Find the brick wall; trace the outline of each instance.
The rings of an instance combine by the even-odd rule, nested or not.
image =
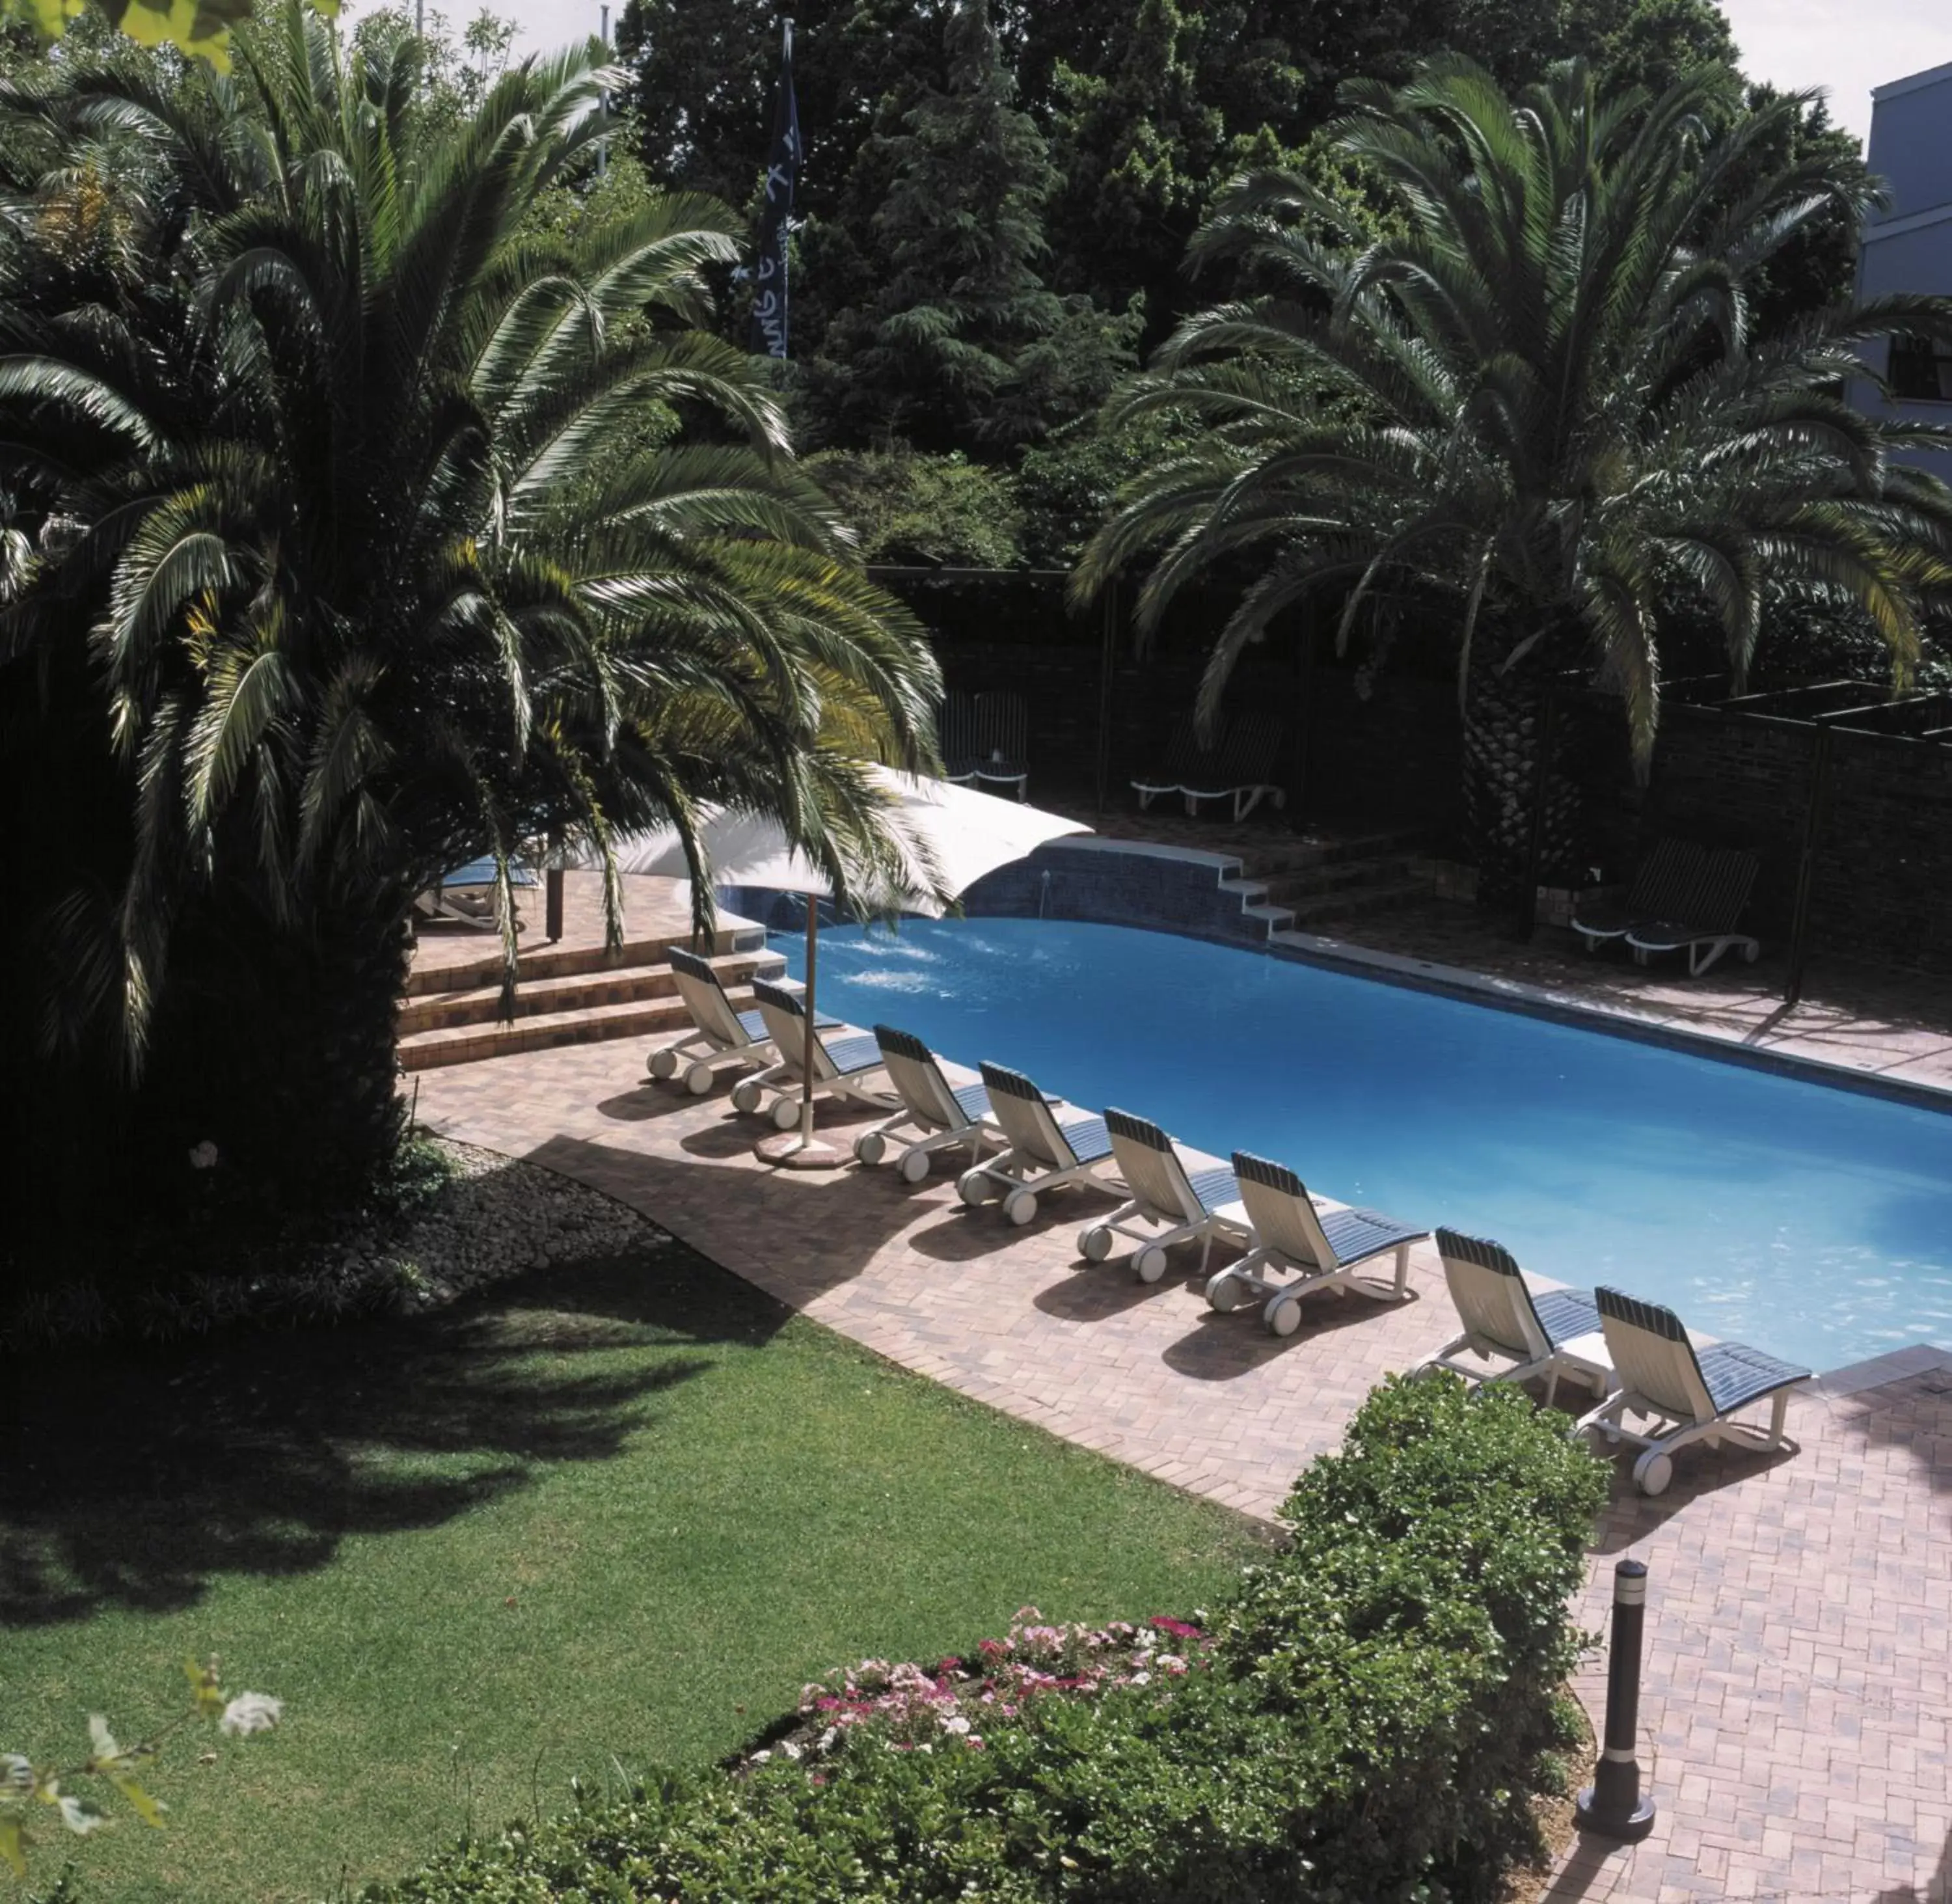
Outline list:
[[[1952,972],[1952,747],[1907,737],[1832,730],[1827,791],[1815,856],[1810,941],[1813,951],[1900,967]],[[1817,730],[1809,725],[1728,716],[1712,709],[1668,705],[1647,787],[1636,788],[1626,767],[1625,749],[1591,756],[1586,782],[1596,853],[1610,870],[1625,873],[1652,838],[1668,833],[1755,851],[1761,865],[1749,923],[1759,936],[1780,947],[1790,933],[1810,801]],[[1606,709],[1589,710],[1597,733],[1605,730]]]
[[[1290,663],[1247,662],[1237,667],[1228,691],[1229,707],[1278,707],[1288,719],[1291,747],[1275,776],[1293,795],[1306,742],[1309,808],[1318,813],[1442,822],[1454,813],[1461,756],[1453,698],[1445,684],[1408,675],[1383,676],[1365,697],[1353,669],[1322,665],[1306,681]],[[954,640],[938,635],[935,645],[951,691],[1021,692],[1028,703],[1032,799],[1040,784],[1072,794],[1090,791],[1095,782],[1100,716],[1102,652],[1096,647]],[[1175,725],[1193,707],[1202,669],[1199,660],[1162,659],[1138,663],[1121,656],[1112,670],[1108,798],[1125,800],[1130,778],[1159,766]]]

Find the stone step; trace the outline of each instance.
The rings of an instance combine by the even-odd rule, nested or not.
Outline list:
[[[616,966],[602,971],[521,978],[511,1003],[516,1019],[677,997],[676,981],[662,953],[656,963]],[[400,1004],[397,1029],[402,1038],[426,1032],[495,1023],[504,1016],[499,972],[493,982],[409,995]],[[775,977],[786,969],[784,959],[775,952],[762,950],[724,954],[713,957],[712,964],[727,987],[749,983],[753,975]]]
[[[524,982],[665,964],[670,947],[691,944],[688,933],[652,936],[629,941],[614,953],[600,945],[543,945],[521,950],[518,955],[518,969]],[[453,963],[421,965],[410,971],[405,991],[408,997],[500,985],[502,970],[502,948],[492,935],[484,934],[480,954]],[[722,922],[714,938],[713,956],[764,949],[765,936],[764,928],[743,920],[733,923]]]
[[[1291,906],[1335,894],[1354,891],[1365,888],[1397,885],[1416,876],[1416,869],[1409,855],[1400,854],[1346,859],[1290,871],[1266,878],[1266,902]]]
[[[691,1022],[680,999],[674,996],[535,1013],[510,1022],[466,1023],[417,1032],[399,1040],[397,1062],[403,1071],[411,1072],[477,1062],[515,1053],[548,1049],[568,1044],[643,1037],[688,1028]],[[750,1010],[753,1001],[743,989],[730,993],[735,1010]]]
[[[1406,908],[1429,900],[1432,889],[1425,881],[1403,879],[1389,884],[1353,887],[1304,899],[1290,900],[1287,903],[1293,915],[1292,929],[1312,932],[1325,923]]]
[[[1270,837],[1243,850],[1244,871],[1248,877],[1272,882],[1284,875],[1380,856],[1398,856],[1412,853],[1428,843],[1425,830],[1412,825],[1375,828],[1320,838]]]

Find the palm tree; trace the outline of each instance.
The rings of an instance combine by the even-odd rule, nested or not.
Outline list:
[[[705,330],[710,274],[734,261],[737,226],[721,205],[672,193],[562,238],[531,215],[601,133],[600,94],[620,83],[580,52],[522,64],[452,132],[416,130],[414,47],[349,55],[333,29],[291,0],[275,20],[239,35],[236,80],[80,63],[12,99],[52,155],[2,259],[0,479],[36,537],[33,568],[5,609],[0,659],[44,665],[86,643],[99,731],[121,777],[127,824],[111,876],[70,882],[48,909],[57,958],[50,1022],[74,1037],[97,1027],[171,1142],[211,1136],[235,1156],[368,1163],[395,1126],[392,1030],[413,894],[458,861],[492,853],[505,890],[510,854],[538,835],[608,844],[620,828],[693,819],[706,800],[775,815],[839,884],[887,850],[863,759],[926,763],[938,677],[919,628],[865,578],[831,504],[792,462],[780,411],[759,368]],[[49,215],[108,141],[133,149],[130,268],[79,308],[36,294]]]
[[[1952,336],[1952,301],[1907,296],[1808,314],[1772,336],[1751,334],[1748,287],[1760,266],[1852,189],[1812,161],[1770,171],[1756,158],[1800,100],[1784,99],[1728,125],[1706,81],[1684,82],[1657,99],[1606,92],[1583,64],[1568,64],[1512,99],[1469,62],[1439,60],[1396,92],[1374,82],[1351,86],[1334,142],[1394,189],[1407,229],[1360,246],[1317,236],[1347,232],[1344,215],[1299,177],[1268,174],[1237,180],[1192,245],[1190,265],[1240,265],[1252,293],[1190,319],[1122,402],[1125,415],[1170,412],[1204,427],[1197,445],[1150,469],[1084,555],[1073,587],[1089,597],[1128,564],[1159,551],[1138,600],[1142,634],[1188,581],[1215,572],[1250,575],[1211,653],[1199,705],[1210,721],[1236,659],[1284,610],[1311,597],[1340,595],[1342,642],[1378,593],[1451,604],[1466,735],[1466,803],[1486,898],[1503,903],[1522,892],[1534,799],[1544,788],[1563,854],[1572,800],[1538,756],[1541,684],[1570,667],[1588,671],[1622,697],[1636,763],[1645,770],[1659,719],[1661,603],[1691,593],[1713,612],[1738,684],[1753,659],[1769,589],[1860,611],[1884,637],[1900,681],[1917,653],[1921,615],[1952,578],[1952,493],[1893,452],[1952,446],[1952,431],[1866,418],[1844,400],[1845,379],[1868,374],[1857,347],[1893,331]]]

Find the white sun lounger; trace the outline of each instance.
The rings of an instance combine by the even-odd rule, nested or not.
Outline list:
[[[1266,1326],[1278,1336],[1291,1335],[1300,1323],[1302,1296],[1314,1291],[1355,1289],[1377,1299],[1394,1301],[1406,1300],[1409,1249],[1430,1232],[1375,1212],[1350,1207],[1319,1208],[1297,1175],[1284,1166],[1237,1151],[1232,1161],[1240,1194],[1240,1207],[1219,1213],[1229,1223],[1244,1222],[1251,1232],[1251,1247],[1239,1261],[1215,1273],[1206,1285],[1206,1301],[1216,1311],[1231,1311],[1250,1299],[1261,1303]],[[1361,1273],[1378,1258],[1394,1255],[1394,1279],[1387,1282]]]
[[[779,1056],[777,1062],[762,1072],[742,1079],[734,1087],[733,1103],[741,1112],[756,1111],[768,1088],[778,1091],[771,1113],[780,1129],[792,1129],[799,1115],[806,1023],[805,1007],[801,996],[774,983],[758,979],[752,988],[767,1032]],[[886,1088],[877,1088],[873,1081],[885,1076],[881,1051],[871,1035],[843,1024],[839,1036],[829,1037],[816,1026],[813,1041],[813,1095],[837,1097],[886,1111],[894,1108],[895,1101]]]
[[[1631,886],[1624,899],[1605,900],[1584,895],[1575,903],[1570,923],[1588,952],[1597,951],[1602,944],[1622,939],[1637,926],[1672,916],[1685,904],[1700,883],[1707,858],[1705,849],[1695,842],[1669,838],[1657,841],[1639,866]]]
[[[979,1066],[993,1115],[1009,1147],[999,1155],[965,1172],[958,1181],[957,1191],[964,1202],[973,1207],[1000,1197],[1007,1220],[1020,1226],[1034,1220],[1041,1193],[1068,1185],[1088,1182],[1115,1192],[1112,1146],[1104,1120],[1059,1100],[1047,1098],[1032,1080],[1021,1073],[985,1060]]]
[[[1546,1381],[1545,1401],[1550,1406],[1561,1376],[1571,1375],[1603,1396],[1613,1386],[1613,1373],[1600,1336],[1600,1316],[1591,1292],[1566,1289],[1534,1292],[1510,1253],[1497,1242],[1441,1228],[1434,1233],[1452,1299],[1464,1331],[1416,1367],[1416,1374],[1444,1368],[1470,1381],[1524,1381],[1541,1375]],[[1458,1359],[1467,1353],[1478,1359],[1474,1364]]]
[[[1726,1442],[1760,1452],[1795,1446],[1783,1433],[1787,1404],[1791,1390],[1812,1378],[1812,1371],[1738,1343],[1718,1342],[1697,1351],[1678,1317],[1672,1311],[1602,1286],[1595,1294],[1607,1349],[1619,1379],[1620,1388],[1581,1419],[1578,1426],[1642,1448],[1633,1470],[1635,1484],[1649,1496],[1662,1493],[1672,1480],[1672,1455],[1680,1448],[1696,1441]],[[1773,1400],[1768,1429],[1730,1419],[1736,1411],[1767,1396]],[[1623,1425],[1628,1414],[1645,1418],[1649,1426],[1637,1431]]]
[[[896,1167],[904,1182],[918,1184],[929,1175],[932,1156],[939,1150],[967,1145],[971,1163],[980,1162],[987,1145],[1002,1148],[1006,1141],[992,1114],[987,1089],[981,1082],[957,1085],[946,1076],[934,1051],[919,1037],[879,1024],[872,1029],[887,1073],[904,1108],[856,1138],[852,1149],[857,1160],[871,1167],[881,1162],[897,1133],[915,1133],[900,1151]]]
[[[1747,907],[1760,869],[1755,855],[1737,848],[1710,853],[1699,882],[1678,913],[1637,923],[1625,937],[1636,962],[1644,966],[1654,954],[1679,950],[1686,951],[1691,977],[1704,973],[1730,950],[1737,950],[1751,963],[1760,956],[1759,941],[1735,929]]]
[[[1232,1169],[1194,1154],[1190,1170],[1171,1138],[1156,1124],[1113,1108],[1104,1114],[1115,1157],[1131,1194],[1130,1201],[1080,1233],[1078,1251],[1090,1262],[1105,1261],[1121,1236],[1137,1245],[1131,1260],[1140,1280],[1150,1283],[1162,1279],[1168,1266],[1167,1250],[1180,1242],[1199,1242],[1203,1245],[1200,1267],[1203,1273],[1215,1236],[1245,1243],[1252,1234],[1239,1210],[1241,1194]]]
[[[681,1000],[695,1030],[650,1051],[646,1066],[649,1078],[662,1082],[682,1075],[685,1087],[693,1094],[704,1095],[712,1089],[718,1070],[731,1063],[777,1064],[778,1058],[762,1014],[757,1009],[742,1013],[734,1009],[714,967],[705,959],[675,946],[669,949],[668,959]],[[841,1022],[824,1013],[816,1013],[817,1028],[837,1028]]]

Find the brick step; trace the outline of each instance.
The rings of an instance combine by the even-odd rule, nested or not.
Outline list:
[[[1271,882],[1284,875],[1362,860],[1411,854],[1426,844],[1426,834],[1420,827],[1406,826],[1368,830],[1335,837],[1313,839],[1274,836],[1242,850],[1246,875]]]
[[[615,954],[600,945],[542,946],[519,951],[518,970],[524,982],[647,966],[663,966],[672,945],[690,946],[690,934],[680,932],[629,941]],[[461,962],[418,966],[410,972],[405,991],[408,997],[500,985],[502,967],[500,946],[486,935],[480,955]],[[764,928],[741,920],[736,924],[722,923],[714,938],[713,956],[762,950],[765,938]]]
[[[1400,910],[1429,900],[1432,889],[1425,881],[1405,879],[1384,885],[1356,887],[1309,898],[1285,902],[1293,915],[1292,929],[1312,932],[1326,922]]]
[[[396,1055],[402,1070],[411,1072],[477,1062],[514,1053],[549,1049],[569,1044],[643,1037],[690,1028],[691,1022],[680,1000],[674,997],[536,1013],[510,1022],[470,1023],[419,1032],[399,1039]],[[735,1010],[750,1010],[754,1001],[743,988],[730,994]]]
[[[675,979],[662,954],[657,963],[613,967],[604,971],[521,979],[511,1004],[516,1019],[605,1007],[674,999],[677,994]],[[499,974],[494,983],[408,996],[400,1004],[397,1029],[402,1038],[424,1032],[495,1023],[504,1015]],[[726,953],[713,957],[712,964],[727,987],[748,983],[754,975],[774,977],[785,969],[785,960],[775,952]]]
[[[1287,906],[1310,902],[1316,898],[1374,887],[1397,885],[1416,876],[1416,869],[1409,855],[1395,854],[1330,862],[1265,878],[1267,901]]]

